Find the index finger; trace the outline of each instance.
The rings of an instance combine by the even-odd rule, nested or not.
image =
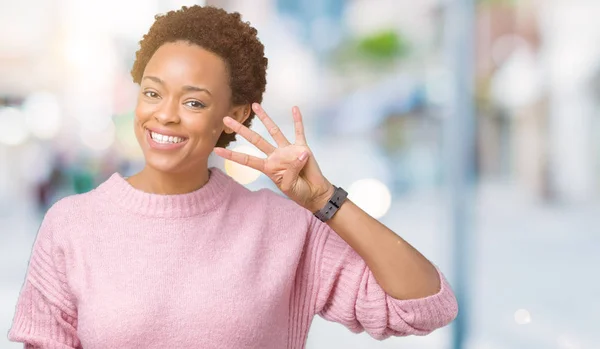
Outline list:
[[[270,155],[275,149],[275,147],[269,143],[255,131],[251,130],[236,120],[230,117],[224,117],[224,123],[233,129],[236,133],[241,135],[245,139],[255,146],[260,150],[267,155]]]

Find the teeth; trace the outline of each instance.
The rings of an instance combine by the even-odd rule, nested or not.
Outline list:
[[[159,143],[178,143],[182,142],[185,138],[170,136],[162,135],[151,131],[151,135],[152,139]]]

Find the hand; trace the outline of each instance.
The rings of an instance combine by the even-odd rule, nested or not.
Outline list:
[[[268,156],[264,159],[218,147],[214,149],[216,154],[226,159],[257,170],[263,173],[271,179],[283,193],[298,204],[313,212],[320,210],[328,201],[334,191],[333,185],[324,177],[313,155],[306,142],[301,114],[298,106],[292,109],[296,137],[294,144],[291,144],[279,128],[257,102],[251,105],[257,116],[265,126],[276,143],[278,147],[272,145],[257,133],[249,129],[237,121],[229,117],[224,117],[224,124],[232,129]]]

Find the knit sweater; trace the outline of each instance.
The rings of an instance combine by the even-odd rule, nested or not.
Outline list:
[[[211,168],[208,183],[198,190],[181,195],[163,195],[147,193],[134,188],[117,172],[91,192],[66,197],[54,204],[45,215],[35,241],[24,284],[19,295],[9,340],[25,343],[26,348],[83,349],[130,348],[259,348],[263,349],[304,348],[312,318],[317,314],[326,319],[343,324],[352,332],[367,332],[378,340],[391,336],[424,335],[451,322],[457,314],[457,304],[451,288],[440,272],[441,288],[437,294],[420,299],[398,300],[385,293],[361,257],[326,224],[321,222],[305,209],[268,189],[250,191],[216,168]]]

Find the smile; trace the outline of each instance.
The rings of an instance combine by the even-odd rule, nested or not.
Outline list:
[[[159,150],[175,150],[183,147],[187,143],[188,139],[184,137],[178,136],[173,136],[165,135],[146,129],[146,133],[147,143],[152,149]]]
[[[170,136],[162,135],[158,133],[154,132],[150,132],[151,138],[155,141],[162,144],[174,144],[183,142],[186,138]]]

